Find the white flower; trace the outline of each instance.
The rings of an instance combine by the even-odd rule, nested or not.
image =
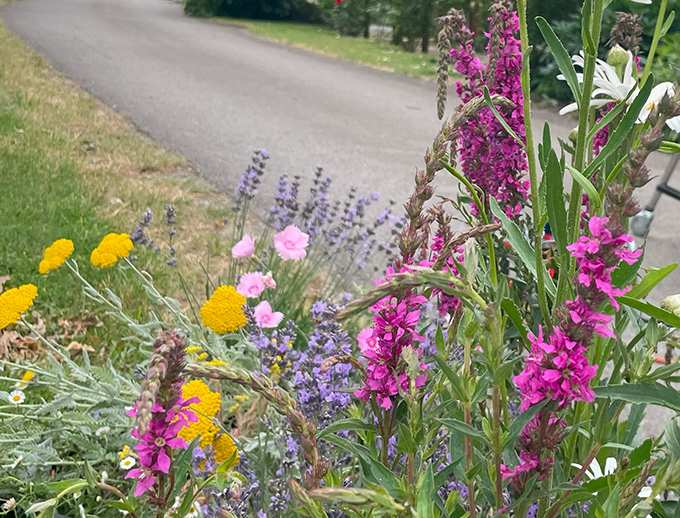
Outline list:
[[[680,132],[680,116],[676,116],[666,121],[666,125],[672,130],[676,132]]]
[[[13,497],[11,497],[3,504],[2,508],[4,511],[8,511],[12,509],[16,503],[16,499]]]
[[[79,504],[78,506],[80,513],[81,518],[86,518],[86,514],[84,508],[82,504]]]
[[[630,0],[634,3],[638,3],[641,4],[650,5],[652,4],[652,0]]]
[[[196,518],[200,515],[198,506],[194,503],[193,503],[190,508],[188,513],[185,516],[185,518]]]
[[[23,455],[19,455],[15,460],[11,466],[12,469],[16,468],[22,461],[23,459]]]
[[[126,457],[120,461],[120,468],[126,470],[128,470],[135,466],[136,462],[136,460],[132,457]]]
[[[19,390],[23,390],[24,389],[28,386],[28,383],[29,382],[20,380],[15,383],[14,387]]]
[[[608,457],[605,462],[605,467],[604,472],[596,459],[594,459],[588,467],[589,469],[585,471],[585,476],[590,480],[594,480],[611,475],[616,471],[617,465],[617,460],[612,457]],[[572,464],[572,466],[582,469],[582,466],[577,464]]]
[[[123,509],[119,509],[122,516],[125,516],[129,514],[129,512],[128,511]],[[123,499],[119,499],[118,501],[122,503],[124,503]]]
[[[99,428],[95,431],[95,434],[96,436],[100,436],[110,431],[110,427],[108,426],[104,426]]]
[[[16,391],[11,392],[8,397],[9,402],[15,405],[19,405],[23,403],[25,400],[25,395],[23,391],[19,390],[14,390]]]
[[[109,476],[107,472],[108,471],[102,471],[100,481],[102,482],[100,483],[104,483],[108,480]]]
[[[627,51],[628,59],[623,72],[623,81],[619,76],[617,70],[612,66],[600,59],[596,60],[595,70],[593,84],[597,87],[593,92],[590,107],[601,107],[613,102],[617,103],[627,99],[626,104],[629,105],[637,94],[637,82],[633,74],[633,68],[634,60],[631,52]],[[562,115],[578,110],[578,103],[571,103],[558,112]],[[571,57],[575,66],[584,67],[584,60],[583,53]],[[577,73],[577,79],[579,83],[583,83],[583,73]],[[565,80],[564,76],[561,74],[556,77],[561,80]],[[605,96],[600,98],[595,98],[601,95]]]
[[[648,119],[649,115],[654,108],[658,106],[659,103],[666,94],[672,97],[674,93],[673,83],[669,82],[662,82],[654,87],[651,91],[646,104],[642,109],[638,117],[637,123],[643,123]],[[635,93],[632,97],[637,97],[638,92]]]

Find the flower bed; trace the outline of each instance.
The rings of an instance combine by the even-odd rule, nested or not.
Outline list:
[[[640,428],[649,404],[680,412],[676,362],[672,361],[680,320],[677,296],[657,307],[643,300],[676,266],[641,269],[643,250],[628,233],[628,220],[638,212],[633,192],[650,180],[644,161],[655,150],[678,151],[665,137],[680,119],[680,89],[638,69],[636,51],[613,44],[605,61],[596,58],[605,1],[587,2],[583,55],[570,58],[544,19],[537,22],[576,100],[579,123],[571,142],[554,147],[547,123],[536,153],[530,115],[526,3],[498,0],[491,10],[487,66],[476,57],[463,14],[454,10],[441,20],[438,113],[446,114],[447,70],[453,65],[465,78],[455,86],[464,103],[446,120],[416,177],[403,221],[390,206],[370,219],[368,207],[378,202],[378,195],[361,196],[353,186],[345,200],[332,200],[329,180],[318,170],[304,201],[300,178],[282,176],[264,227],[252,226],[248,208],[267,170],[268,152],[257,150],[237,187],[232,224],[231,260],[219,277],[207,276],[203,294],[185,285],[184,304],[157,289],[150,274],[138,268],[134,256],[141,247],[156,251],[181,279],[182,255],[177,251],[176,208],[167,205],[164,223],[165,246],[158,243],[149,210],[133,233],[108,233],[90,253],[90,263],[101,269],[121,268],[136,277],[153,310],[149,315],[128,313],[114,291],[88,281],[71,255],[78,245],[74,235],[46,244],[44,256],[34,258],[36,275],[71,275],[100,314],[107,314],[130,333],[122,347],[138,350],[137,366],[90,360],[86,343],[74,349],[26,315],[42,294],[30,283],[0,293],[0,328],[11,327],[42,343],[45,353],[33,361],[1,360],[6,391],[0,449],[3,459],[0,493],[7,513],[96,516],[351,517],[394,516],[443,517],[514,516],[673,517],[679,512],[676,495],[680,481],[680,429],[673,416],[662,437],[645,437]],[[440,173],[461,184],[458,198],[435,203],[433,182]],[[469,230],[457,236],[450,227],[454,217],[468,222]],[[657,42],[666,21],[665,0],[660,3]],[[657,349],[666,343],[666,365],[656,366]],[[373,283],[360,284],[375,264],[381,267]],[[627,17],[616,34],[638,30]],[[565,172],[572,177],[571,193],[565,191]]]

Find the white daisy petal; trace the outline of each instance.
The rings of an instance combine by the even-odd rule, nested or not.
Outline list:
[[[652,495],[653,491],[651,487],[643,487],[638,494],[638,497],[643,498],[647,498]]]
[[[666,121],[666,125],[672,130],[676,132],[680,132],[680,116],[676,116]]]
[[[608,457],[605,462],[604,476],[607,476],[612,474],[616,471],[617,467],[617,460],[613,457]]]

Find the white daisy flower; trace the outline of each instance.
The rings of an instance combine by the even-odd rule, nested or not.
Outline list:
[[[193,503],[190,508],[188,512],[185,516],[185,518],[196,518],[200,516],[200,514],[198,506],[194,503]]]
[[[108,471],[102,471],[100,479],[101,483],[105,483],[108,480],[109,476],[107,472]]]
[[[600,59],[596,61],[593,83],[596,87],[593,92],[590,107],[601,107],[613,102],[617,103],[627,99],[626,104],[629,106],[637,94],[638,89],[636,80],[632,73],[634,61],[632,53],[627,50],[628,60],[623,71],[623,80],[620,78],[616,68]],[[566,106],[560,110],[560,116],[578,110],[578,103],[573,103]],[[584,60],[583,51],[578,55],[572,56],[572,60],[575,66],[584,67]],[[583,73],[577,73],[577,79],[579,83],[583,83]],[[564,76],[561,74],[556,77],[561,80],[565,80]]]
[[[15,383],[14,387],[19,390],[23,390],[24,389],[28,386],[28,382],[20,380]]]
[[[596,458],[593,460],[585,472],[585,476],[590,480],[594,480],[611,475],[616,471],[617,465],[617,460],[612,457],[608,457],[605,462],[605,467],[604,472]],[[578,464],[572,464],[572,466],[582,469],[582,466]]]
[[[110,431],[110,427],[108,426],[104,426],[99,428],[95,431],[95,434],[96,436],[100,436]]]
[[[136,460],[132,457],[126,457],[120,461],[120,468],[126,470],[128,470],[135,466],[136,462]]]
[[[19,405],[23,403],[25,400],[25,395],[23,391],[19,390],[14,390],[16,391],[11,392],[8,397],[9,402],[15,405]]]

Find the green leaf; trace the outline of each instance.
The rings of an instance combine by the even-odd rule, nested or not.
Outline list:
[[[671,409],[680,412],[680,392],[673,388],[657,383],[640,383],[636,384],[626,384],[599,386],[594,388],[594,392],[598,398],[609,398],[636,404],[651,404]]]
[[[430,464],[424,476],[423,482],[419,492],[417,507],[417,514],[418,518],[434,518],[434,493],[436,489],[434,482],[433,465]]]
[[[501,307],[505,313],[510,319],[519,332],[521,338],[527,348],[530,348],[531,344],[527,336],[529,331],[524,322],[519,310],[514,301],[509,298],[505,298],[501,304]]]
[[[588,196],[590,201],[596,210],[602,205],[602,200],[597,190],[587,177],[575,168],[567,164],[566,166],[572,177],[577,183],[581,186]]]
[[[525,411],[519,414],[517,418],[511,423],[508,429],[508,435],[506,443],[509,444],[513,444],[519,436],[521,432],[526,426],[542,409],[548,402],[549,400],[546,399],[537,404],[530,407]]]
[[[337,421],[331,424],[317,434],[317,440],[326,440],[328,436],[336,433],[340,431],[350,430],[357,431],[364,431],[378,433],[375,425],[367,423],[355,418],[350,418]]]
[[[487,438],[484,433],[476,429],[464,422],[456,419],[442,419],[444,418],[435,420],[449,429],[457,431],[467,436],[474,437],[481,440],[486,443],[488,443]]]
[[[530,243],[516,224],[506,216],[494,198],[490,196],[489,201],[491,210],[495,217],[499,219],[507,236],[508,241],[524,264],[535,277],[537,276],[536,262],[534,250]],[[545,280],[546,290],[553,300],[556,292],[554,283],[548,274],[543,263],[541,266],[541,273]]]
[[[361,462],[365,475],[369,480],[383,486],[393,496],[398,497],[398,494],[392,494],[398,486],[398,481],[395,475],[390,470],[377,460],[372,457],[367,447],[339,436],[335,435],[329,435],[325,440],[342,448],[358,457]]]
[[[652,88],[654,81],[651,75],[645,83],[639,93],[630,106],[620,123],[610,135],[606,145],[601,149],[599,154],[594,158],[583,173],[584,178],[590,179],[593,175],[610,155],[616,151],[623,142],[629,135],[636,122],[639,114],[646,103]]]
[[[619,518],[619,514],[620,494],[621,491],[618,483],[612,490],[610,494],[605,502],[603,506],[604,518]]]
[[[566,248],[569,243],[567,224],[567,214],[565,205],[563,177],[564,170],[554,150],[551,150],[548,159],[545,171],[547,191],[547,204],[548,220],[550,224],[551,231],[556,241],[560,263],[562,263],[564,258],[569,256]]]
[[[663,38],[668,32],[671,28],[675,17],[675,11],[671,11],[665,21],[663,25],[660,33],[660,37]]]
[[[400,452],[407,454],[414,454],[418,451],[418,447],[408,426],[403,423],[399,423],[399,432],[398,441],[397,445]]]
[[[610,124],[627,106],[626,101],[633,94],[634,88],[628,95],[628,97],[624,101],[620,101],[614,108],[605,114],[602,119],[597,122],[590,131],[587,136],[587,141],[592,140],[598,132],[606,126]]]
[[[450,383],[455,396],[459,401],[464,402],[467,400],[465,388],[462,379],[448,366],[447,362],[435,354],[433,357]]]
[[[94,488],[98,481],[98,477],[94,470],[91,466],[88,461],[85,461],[84,468],[85,478],[90,488]]]
[[[670,326],[680,329],[680,317],[668,311],[649,303],[634,299],[628,296],[620,296],[615,298],[620,303],[632,308],[640,311],[660,321],[664,322]]]
[[[665,436],[666,440],[666,444],[671,455],[676,461],[680,459],[680,429],[678,426],[676,419],[671,419],[666,428]]]
[[[540,16],[536,18],[536,22],[557,63],[559,69],[564,76],[568,85],[571,90],[576,102],[580,104],[582,95],[576,72],[571,58],[564,46],[548,22],[544,18]]]
[[[484,85],[483,91],[485,102],[496,118],[501,124],[507,133],[514,138],[517,142],[521,144],[523,148],[526,148],[526,144],[522,140],[512,129],[499,112],[493,103],[488,88]]]
[[[659,269],[649,268],[647,273],[640,283],[634,286],[626,296],[633,299],[641,299],[647,296],[655,286],[656,286],[672,272],[677,268],[678,263],[673,263]]]
[[[670,154],[680,153],[680,143],[678,143],[670,141],[663,141],[659,151]]]
[[[29,507],[26,511],[26,513],[37,513],[42,512],[51,507],[54,507],[58,502],[57,498],[52,498],[47,500],[35,503]]]

